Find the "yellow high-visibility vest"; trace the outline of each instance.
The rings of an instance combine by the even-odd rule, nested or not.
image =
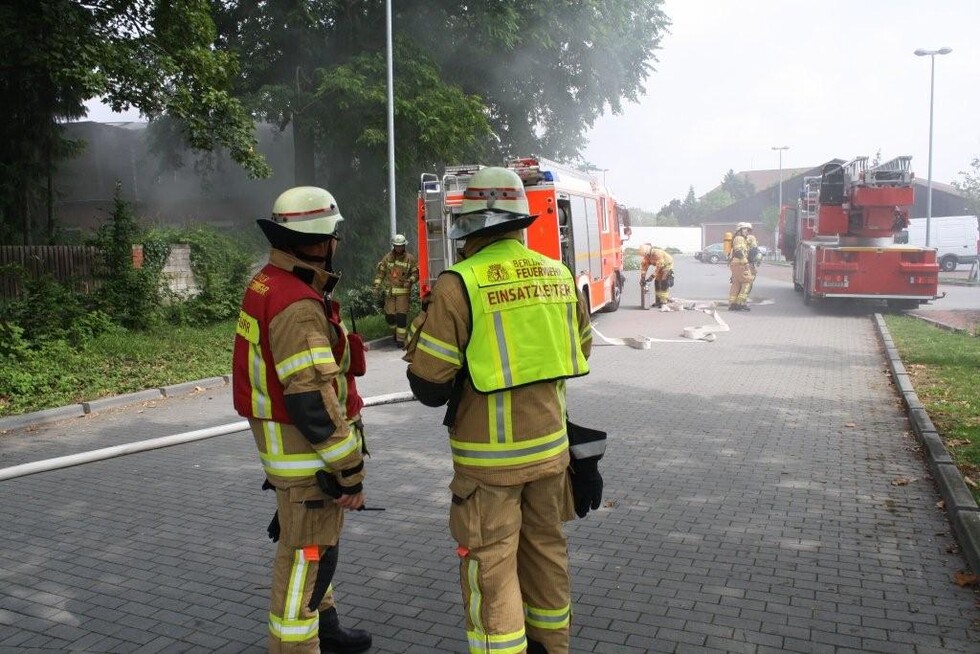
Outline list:
[[[582,376],[590,371],[581,347],[578,322],[575,280],[566,266],[527,248],[515,239],[504,239],[493,243],[448,269],[461,277],[468,293],[472,316],[472,331],[466,350],[468,370],[474,388],[481,393],[489,393],[540,382]]]

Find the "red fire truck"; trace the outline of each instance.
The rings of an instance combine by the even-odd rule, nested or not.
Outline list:
[[[895,244],[895,235],[909,225],[909,208],[914,200],[913,175],[910,169],[910,157],[903,156],[869,168],[867,157],[860,157],[846,164],[829,163],[823,167],[821,176],[805,177],[797,208],[784,206],[780,212],[778,245],[783,255],[793,263],[794,288],[802,294],[805,305],[819,298],[847,298],[884,299],[892,309],[910,309],[938,297],[938,266],[935,250]]]
[[[538,157],[522,157],[507,162],[506,167],[515,171],[524,183],[531,213],[539,216],[527,230],[527,245],[532,249],[566,264],[576,277],[577,284],[589,303],[590,311],[615,311],[619,307],[624,283],[622,242],[630,236],[629,217],[626,208],[615,201],[598,180],[587,173]],[[463,193],[470,177],[484,166],[476,165],[447,166],[442,177],[429,173],[421,175],[418,203],[418,239],[421,298],[426,297],[439,274],[458,261],[457,245],[446,236],[461,206]]]

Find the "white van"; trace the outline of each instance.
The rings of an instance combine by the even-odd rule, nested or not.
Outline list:
[[[943,271],[950,272],[956,270],[958,264],[969,264],[977,261],[980,250],[980,233],[977,216],[945,216],[930,218],[930,232],[929,247],[937,249],[937,258]],[[909,228],[896,234],[896,242],[921,247],[926,247],[926,218],[915,218],[910,220]]]

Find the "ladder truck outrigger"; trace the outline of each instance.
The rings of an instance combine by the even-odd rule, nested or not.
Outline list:
[[[590,312],[618,310],[624,283],[622,244],[631,234],[628,213],[624,205],[618,204],[599,181],[587,173],[540,157],[519,157],[504,164],[523,180],[531,213],[539,216],[527,229],[527,247],[563,262],[572,272],[589,305]],[[440,273],[459,260],[457,243],[446,236],[461,207],[463,193],[470,178],[482,165],[447,166],[441,178],[433,173],[421,174],[418,202],[419,293],[424,301]]]
[[[911,309],[938,297],[938,266],[935,250],[895,244],[895,235],[909,225],[909,209],[914,201],[913,174],[910,169],[910,156],[901,156],[879,165],[869,166],[867,157],[860,157],[846,164],[827,163],[819,176],[805,177],[797,208],[785,206],[780,210],[778,243],[781,252],[793,265],[794,290],[802,292],[805,305],[822,298],[884,299],[892,309]]]

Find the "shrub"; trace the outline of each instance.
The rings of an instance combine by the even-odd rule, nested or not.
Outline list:
[[[382,313],[375,292],[371,285],[366,284],[348,289],[340,292],[337,299],[345,313],[353,313],[355,319],[372,315],[377,315]]]
[[[134,268],[132,253],[133,244],[141,242],[142,231],[137,223],[131,207],[121,196],[121,184],[117,183],[110,221],[97,230],[92,243],[104,251],[107,272],[102,284],[94,295],[96,307],[102,310],[125,328],[146,329],[161,322],[161,275],[170,247],[164,241],[149,239],[143,244],[143,263],[141,268]]]
[[[244,287],[248,281],[252,264],[254,258],[247,247],[237,239],[206,226],[202,226],[176,233],[172,238],[191,244],[191,267],[201,291],[198,295],[189,299],[183,309],[182,322],[213,323],[237,316]]]
[[[49,275],[31,279],[18,267],[11,267],[14,273],[21,276],[22,293],[20,297],[4,302],[0,309],[9,322],[15,325],[24,341],[32,343],[61,339],[80,340],[113,328],[110,318],[105,313],[89,310],[87,297],[77,293],[67,285],[59,282]]]
[[[0,377],[0,415],[7,415],[33,409],[39,398],[51,401],[55,407],[71,395],[76,385],[76,371],[83,368],[83,358],[78,351],[59,339],[32,344],[25,339],[24,330],[13,322],[0,322],[0,368],[5,372]]]

